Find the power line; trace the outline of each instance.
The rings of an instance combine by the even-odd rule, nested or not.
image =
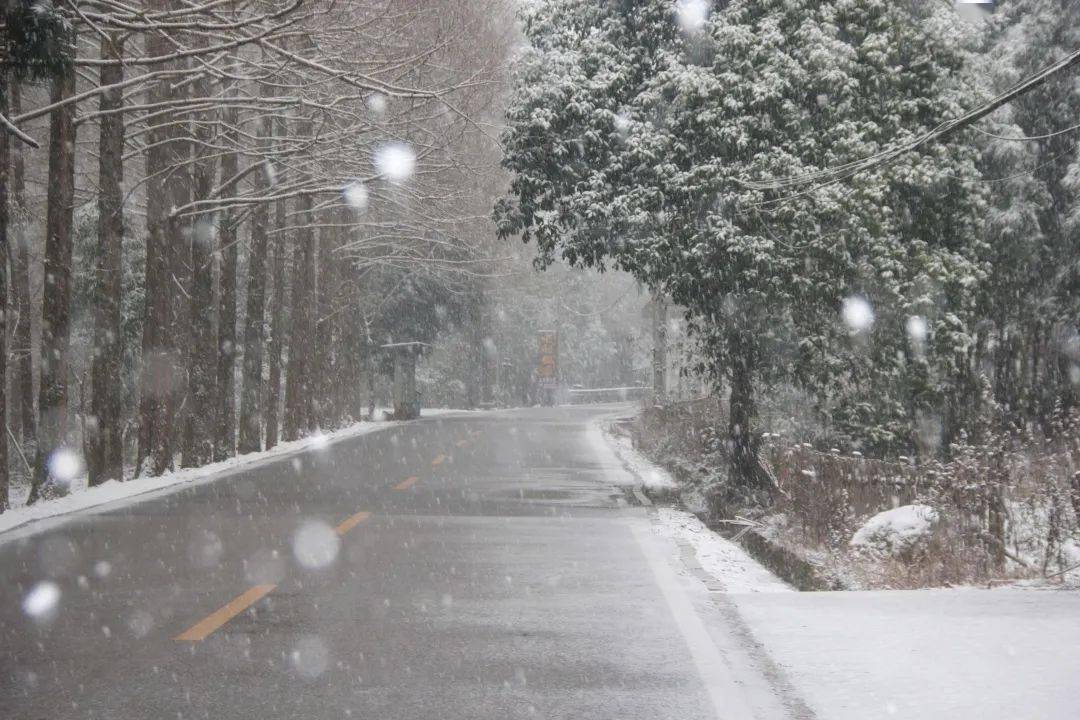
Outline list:
[[[736,179],[737,183],[749,189],[758,190],[780,190],[818,183],[829,183],[848,178],[860,172],[875,169],[890,163],[905,154],[932,142],[943,139],[954,133],[971,125],[1000,107],[1044,84],[1052,77],[1080,63],[1080,49],[1027,78],[1017,83],[1009,89],[961,116],[944,122],[932,130],[908,142],[902,143],[865,158],[831,168],[786,178],[762,181]]]

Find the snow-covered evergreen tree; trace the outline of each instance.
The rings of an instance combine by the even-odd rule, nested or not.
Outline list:
[[[614,262],[689,309],[691,325],[707,349],[707,372],[731,387],[731,444],[734,475],[751,488],[759,483],[752,436],[755,394],[763,381],[793,380],[815,390],[821,409],[849,433],[884,450],[907,446],[927,421],[955,425],[951,400],[974,384],[971,377],[972,315],[984,248],[975,229],[980,204],[974,151],[966,144],[936,145],[848,182],[791,194],[750,190],[745,181],[787,177],[856,160],[925,131],[964,108],[970,94],[956,78],[964,60],[962,31],[946,9],[899,7],[874,0],[736,0],[693,23],[678,23],[680,6],[656,2],[585,4],[556,1],[539,4],[526,26],[534,51],[523,63],[509,117],[507,166],[514,172],[513,201],[499,207],[502,230],[536,240],[542,262],[557,254],[583,265]]]
[[[1074,75],[1066,74],[1049,82],[998,111],[983,127],[984,171],[993,194],[986,226],[987,238],[994,250],[991,274],[985,286],[989,373],[994,377],[994,396],[1011,426],[1021,426],[1030,419],[1046,427],[1055,412],[1077,406],[1077,363],[1080,359],[1077,318],[1080,311],[1080,270],[1077,266],[1076,249],[1080,244],[1080,164],[1075,127],[1080,117],[1080,88]],[[984,58],[989,88],[999,92],[1080,47],[1080,4],[1066,0],[1011,0],[993,25]]]

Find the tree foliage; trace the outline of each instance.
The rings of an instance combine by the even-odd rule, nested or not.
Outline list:
[[[0,62],[0,70],[8,72],[10,80],[16,82],[45,79],[66,71],[73,63],[73,28],[67,16],[49,2],[41,2],[37,0],[13,0],[0,7],[0,43],[6,52]]]
[[[975,381],[971,376],[976,291],[986,272],[986,248],[977,231],[985,195],[978,185],[977,154],[969,143],[934,146],[851,180],[792,195],[750,190],[747,180],[790,176],[872,155],[893,142],[925,132],[972,101],[974,92],[960,80],[970,40],[943,8],[859,0],[811,1],[736,0],[716,9],[701,27],[679,29],[678,6],[662,2],[584,4],[555,0],[540,4],[525,23],[531,49],[519,67],[504,145],[513,179],[510,196],[495,210],[502,232],[536,242],[541,265],[560,255],[573,264],[621,266],[683,306],[703,348],[702,370],[731,390],[731,446],[736,475],[747,481],[759,476],[751,456],[755,393],[772,382],[792,382],[812,390],[823,421],[862,445],[892,452],[920,445],[919,429],[932,417],[946,424],[946,434],[959,430]],[[843,322],[845,303],[863,303],[872,314],[856,327]]]

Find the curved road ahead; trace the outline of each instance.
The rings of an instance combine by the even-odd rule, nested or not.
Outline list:
[[[654,517],[619,486],[634,482],[589,424],[609,407],[517,410],[446,416],[400,425],[228,475],[214,482],[0,536],[0,718],[26,718],[364,718],[397,719],[628,718],[685,720],[803,715],[770,685],[768,663],[753,649],[730,606],[679,548],[653,531]],[[47,579],[61,590],[56,606],[36,619],[22,610],[27,593]]]

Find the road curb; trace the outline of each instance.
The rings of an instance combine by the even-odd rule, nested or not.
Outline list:
[[[751,528],[743,528],[735,533],[703,511],[692,511],[685,507],[677,497],[677,493],[656,493],[652,490],[644,490],[645,494],[650,497],[650,505],[657,504],[669,505],[692,513],[710,530],[743,548],[750,556],[787,583],[801,591],[828,591],[849,589],[837,580],[824,577],[815,565]]]
[[[298,455],[317,451],[319,447],[313,439],[301,446],[288,448],[268,455],[264,451],[246,456],[240,455],[231,458],[226,466],[213,468],[188,468],[173,472],[187,472],[185,476],[151,487],[142,488],[123,496],[103,498],[95,502],[36,515],[30,515],[0,529],[0,544],[30,536],[83,515],[98,514],[122,507],[152,500],[185,490],[226,479],[232,476],[277,463],[288,461]],[[385,421],[362,432],[326,438],[327,446],[383,432],[400,427],[406,423],[421,422],[430,418],[421,418],[414,421]]]

